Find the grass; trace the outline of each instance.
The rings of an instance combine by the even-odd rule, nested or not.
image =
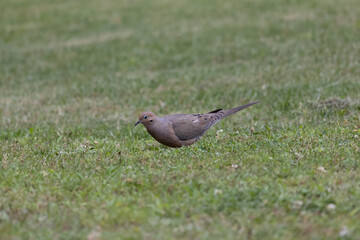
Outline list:
[[[0,239],[307,239],[359,239],[360,157],[360,80],[360,9],[356,0],[290,1],[261,0],[257,1],[114,1],[44,1],[4,0],[0,5]],[[150,110],[158,114],[207,112],[219,108],[232,108],[255,100],[262,102],[219,123],[198,143],[187,148],[172,149],[160,145],[150,137],[142,126],[133,128],[140,112]]]

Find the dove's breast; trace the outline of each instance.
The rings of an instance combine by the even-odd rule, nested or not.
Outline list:
[[[163,144],[172,147],[180,147],[184,145],[181,142],[176,136],[170,122],[165,122],[163,121],[158,123],[154,126],[150,126],[146,128],[148,132],[154,139]]]

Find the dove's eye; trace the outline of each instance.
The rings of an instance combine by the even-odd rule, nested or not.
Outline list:
[[[144,115],[144,119],[147,119],[149,117],[146,115]]]

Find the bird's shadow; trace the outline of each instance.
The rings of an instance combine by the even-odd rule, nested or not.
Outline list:
[[[155,142],[153,143],[149,144],[146,144],[145,148],[144,146],[144,150],[152,151],[156,150],[156,151],[160,150],[165,151],[163,150],[175,149],[177,148],[174,148],[168,147],[159,143]]]

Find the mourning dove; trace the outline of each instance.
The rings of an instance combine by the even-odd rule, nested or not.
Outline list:
[[[259,102],[254,102],[239,107],[227,110],[218,109],[205,114],[176,114],[158,117],[152,112],[144,112],[140,114],[139,119],[135,124],[135,126],[140,123],[144,125],[148,132],[154,139],[163,144],[170,147],[180,147],[190,145],[196,142],[204,135],[207,130],[219,121],[224,118]]]

